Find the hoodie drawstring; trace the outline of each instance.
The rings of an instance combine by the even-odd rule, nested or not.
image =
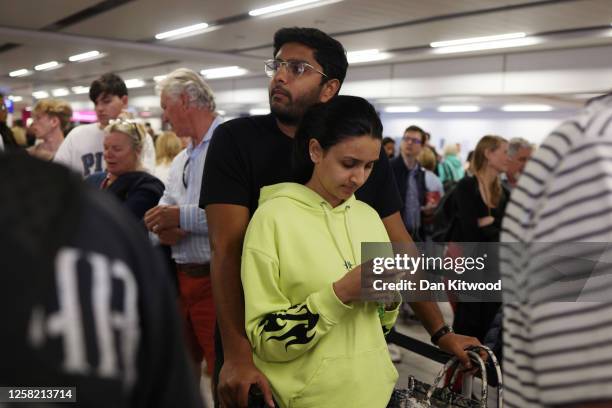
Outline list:
[[[351,270],[355,266],[351,262],[343,253],[341,249],[335,234],[331,225],[330,212],[325,201],[320,203],[325,215],[326,224],[338,253],[340,254],[345,263],[346,270]],[[350,223],[348,219],[348,212],[351,207],[347,205],[344,210],[344,217],[345,227],[349,241],[349,246],[351,250],[352,258],[353,262],[358,262],[356,256],[357,251],[355,250],[354,245],[352,239],[352,232],[350,227]]]

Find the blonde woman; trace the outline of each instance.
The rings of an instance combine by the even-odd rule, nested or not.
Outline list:
[[[146,132],[143,126],[132,121],[123,119],[111,120],[105,130],[106,135],[103,142],[106,171],[93,174],[86,179],[87,182],[101,189],[111,192],[135,215],[137,219],[142,220],[145,212],[156,205],[163,194],[164,186],[160,180],[144,171],[141,158],[145,141]]]
[[[156,165],[153,174],[161,180],[167,186],[169,172],[171,164],[174,158],[183,148],[180,138],[172,131],[165,131],[160,134],[155,142],[156,156]]]
[[[457,202],[460,224],[458,236],[454,236],[456,242],[495,242],[499,241],[501,222],[508,198],[508,194],[502,187],[500,175],[506,171],[509,163],[508,148],[508,142],[500,136],[487,135],[480,140],[475,149],[472,161],[474,176],[461,180],[457,186]]]
[[[452,143],[444,146],[444,160],[438,164],[438,172],[440,180],[446,187],[450,187],[452,182],[457,182],[464,177],[464,171],[462,163],[459,157],[459,145]]]
[[[474,177],[465,177],[457,184],[454,198],[457,211],[457,227],[452,230],[452,242],[499,242],[502,220],[509,197],[509,193],[502,187],[500,175],[506,171],[509,163],[508,148],[508,142],[500,136],[486,135],[479,141],[474,151],[471,166],[474,173]],[[482,341],[499,307],[499,303],[458,303],[454,323],[454,328],[457,333],[476,337]]]
[[[58,99],[46,99],[38,102],[34,107],[32,114],[33,120],[31,128],[37,139],[41,142],[27,149],[28,153],[40,159],[48,161],[52,160],[55,154],[64,140],[64,133],[68,126],[72,115],[72,109],[68,102]]]

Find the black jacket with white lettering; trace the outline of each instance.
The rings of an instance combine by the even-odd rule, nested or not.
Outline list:
[[[0,156],[0,317],[3,327],[0,339],[0,386],[53,386],[76,387],[77,407],[202,407],[197,385],[185,351],[174,297],[162,263],[130,215],[115,201],[86,186],[66,168],[26,157]]]

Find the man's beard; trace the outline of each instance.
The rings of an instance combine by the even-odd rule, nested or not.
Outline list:
[[[278,121],[285,125],[292,126],[297,126],[300,122],[306,111],[313,105],[319,102],[319,98],[320,88],[316,88],[310,93],[304,95],[294,100],[292,96],[288,92],[285,96],[289,99],[285,105],[273,104],[272,97],[270,94],[269,97],[270,110]]]

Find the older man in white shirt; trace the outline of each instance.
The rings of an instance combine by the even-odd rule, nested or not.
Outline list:
[[[215,315],[210,278],[210,252],[207,222],[204,210],[199,207],[200,190],[206,152],[214,130],[221,120],[215,112],[215,100],[211,89],[196,72],[186,69],[176,69],[160,84],[161,96],[160,102],[164,119],[170,122],[176,134],[181,137],[189,137],[191,141],[187,147],[176,156],[172,163],[165,191],[158,205],[146,213],[144,218],[147,228],[159,238],[160,243],[171,246],[178,276],[181,306],[195,360],[199,363],[205,358],[210,376],[214,363],[214,335]]]

